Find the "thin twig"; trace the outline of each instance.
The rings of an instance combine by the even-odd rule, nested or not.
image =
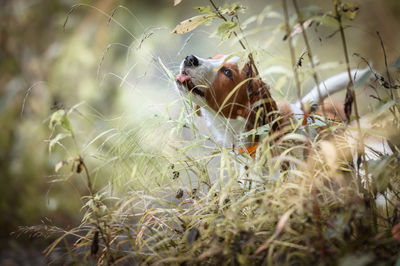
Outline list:
[[[379,31],[376,32],[378,37],[379,38],[383,53],[384,57],[384,60],[386,71],[388,82],[389,87],[390,91],[390,95],[392,100],[396,100],[394,99],[399,97],[398,96],[397,90],[395,90],[395,94],[397,95],[394,95],[393,90],[393,88],[395,88],[392,83],[387,61],[387,57],[385,48],[382,37],[381,36],[379,32]],[[393,106],[393,108],[390,108],[395,118],[395,121],[399,121],[398,120],[396,113]],[[395,105],[400,113],[400,109],[398,105],[396,103]]]
[[[304,104],[301,100],[301,85],[299,79],[298,73],[298,69],[297,67],[301,61],[305,53],[305,52],[302,54],[299,60],[296,60],[295,51],[292,40],[292,36],[290,34],[291,30],[290,28],[288,11],[287,4],[287,0],[282,1],[285,20],[286,34],[289,48],[291,57],[291,63],[294,77],[297,90],[297,97],[299,102],[300,100],[300,105],[303,115],[303,119],[306,121],[303,121],[303,125],[305,125],[305,128],[307,136],[307,148],[304,153],[308,153],[307,156],[308,156],[311,150],[311,145],[309,136],[309,129],[308,125],[307,120],[308,119],[305,111]]]
[[[289,22],[289,18],[287,6],[287,0],[282,1],[285,20],[286,34],[288,37],[288,42],[291,58],[292,68],[294,76],[296,86],[297,90],[297,97],[301,104],[301,110],[303,111],[303,115],[305,111],[303,102],[301,102],[301,85],[299,81],[298,73],[296,65],[297,65],[294,47],[292,41],[292,37],[290,34],[291,29],[290,28]],[[303,54],[301,57],[302,58]]]
[[[391,77],[389,73],[387,61],[387,57],[383,41],[381,36],[378,30],[376,33],[380,41],[381,46],[383,51],[385,67],[387,76],[390,89],[391,98],[393,99],[393,92],[391,80]]]
[[[96,211],[94,211],[94,215],[96,220],[97,225],[96,226],[99,231],[105,245],[106,245],[106,249],[108,254],[107,263],[109,265],[114,261],[113,257],[111,253],[110,240],[108,234],[105,233],[101,225],[101,221],[99,216],[97,215]],[[90,175],[86,164],[81,156],[79,156],[79,163],[83,168],[85,172],[85,174],[87,178],[87,183],[89,192],[92,199],[96,208],[99,207],[97,203],[96,201],[95,203],[95,195],[93,185],[91,181]]]
[[[339,27],[345,59],[347,72],[348,73],[349,81],[347,88],[347,92],[351,94],[353,99],[353,103],[356,119],[357,129],[359,137],[358,145],[361,146],[361,157],[363,162],[363,166],[365,174],[365,179],[367,187],[368,197],[370,201],[371,206],[375,206],[375,202],[373,199],[369,181],[369,175],[366,158],[365,151],[364,138],[362,134],[360,123],[360,117],[358,112],[357,101],[354,89],[353,88],[353,82],[351,74],[350,65],[346,40],[343,27],[341,13],[340,15],[339,8],[342,1],[338,1],[334,6],[335,10],[335,19],[337,20]],[[374,211],[372,211],[373,219],[373,223],[375,231],[377,230],[377,225],[376,216]],[[359,180],[362,177],[358,176]]]
[[[320,104],[322,108],[322,112],[326,122],[329,126],[329,121],[327,118],[326,112],[324,106],[319,84],[320,84],[313,59],[311,47],[309,43],[306,31],[303,25],[304,21],[303,19],[297,3],[297,0],[293,0],[293,4],[299,21],[299,25],[300,25],[303,38],[306,46],[307,52],[308,57],[310,62],[313,74],[313,78],[315,83],[316,83],[318,94]]]
[[[268,118],[268,120],[272,121],[275,120],[277,108],[276,102],[272,99],[272,96],[271,96],[267,86],[265,86],[265,92],[267,96],[265,99],[267,101],[268,105],[271,108],[266,108],[265,103],[262,105],[264,105],[264,109]],[[253,55],[251,51],[249,51],[248,56],[248,58],[250,62],[250,68],[252,68],[252,72],[254,70],[255,75],[261,79],[259,76],[259,72],[254,60]],[[215,10],[217,16],[226,22],[228,22],[228,19],[221,13],[219,9],[215,4],[213,0],[209,0],[211,4]],[[233,33],[238,40],[239,43],[244,50],[251,50],[244,44],[243,40],[247,41],[242,35],[243,41],[239,36],[236,31],[233,31]],[[272,124],[272,129],[276,130],[280,129],[280,124],[279,119],[278,121]],[[272,112],[274,113],[271,120],[270,116],[268,115]],[[249,100],[250,102],[250,96],[248,93]]]

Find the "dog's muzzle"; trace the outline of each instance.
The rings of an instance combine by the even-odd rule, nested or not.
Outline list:
[[[184,70],[187,68],[191,68],[199,66],[199,61],[196,56],[190,55],[184,59],[181,69],[181,71],[176,77],[176,83],[177,81],[179,89],[184,89],[194,94],[204,98],[205,96],[204,92],[198,88],[197,87],[193,82],[191,76]]]

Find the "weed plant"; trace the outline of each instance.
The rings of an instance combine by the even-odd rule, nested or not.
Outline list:
[[[368,55],[349,55],[345,27],[357,15],[358,7],[352,3],[335,0],[331,2],[331,10],[325,11],[316,7],[298,8],[298,1],[281,0],[281,6],[269,7],[243,22],[239,20],[241,12],[250,12],[239,4],[219,7],[212,1],[206,6],[196,8],[200,15],[182,22],[175,28],[174,33],[184,34],[206,24],[219,23],[216,33],[225,42],[237,44],[240,50],[236,53],[243,62],[249,62],[260,76],[265,79],[264,72],[258,63],[266,56],[262,48],[252,47],[246,38],[260,30],[254,22],[265,16],[275,16],[282,20],[275,32],[285,32],[284,44],[289,46],[290,59],[286,59],[286,78],[281,86],[300,98],[304,93],[303,85],[310,79],[316,86],[321,82],[319,72],[322,66],[316,60],[309,36],[313,34],[312,27],[325,27],[340,36],[344,64],[328,62],[338,68],[347,69],[350,79],[344,104],[347,116],[346,121],[327,121],[322,117],[313,118],[321,121],[317,137],[311,137],[307,133],[309,129],[299,121],[278,138],[269,128],[256,128],[247,135],[263,135],[255,156],[221,146],[197,126],[198,118],[190,98],[181,98],[182,108],[177,117],[171,117],[168,111],[134,126],[125,126],[123,121],[104,121],[105,128],[84,144],[80,137],[86,133],[75,134],[84,118],[100,119],[95,111],[82,103],[72,108],[58,110],[52,114],[49,124],[52,133],[49,142],[49,150],[61,146],[65,148],[67,156],[55,166],[55,171],[67,178],[79,178],[86,189],[82,196],[82,221],[79,226],[66,230],[45,223],[39,227],[22,229],[29,232],[57,235],[57,239],[44,252],[51,258],[53,253],[66,254],[73,263],[82,264],[249,265],[303,265],[324,264],[361,265],[394,264],[400,262],[399,147],[399,113],[398,80],[390,70],[385,55],[386,73],[381,74],[371,68],[369,73],[374,77],[366,82],[375,89],[376,109],[368,118],[373,127],[365,127],[359,114],[355,92],[357,86],[350,75],[351,61],[368,65]],[[372,159],[367,157],[365,142],[371,136],[379,136],[389,140],[390,152],[377,155]],[[174,74],[177,70],[167,66],[154,55],[154,64],[163,71],[170,89],[174,89]],[[359,137],[353,144],[344,140],[348,131],[356,131]],[[133,50],[147,38],[143,33],[143,38],[135,40],[129,49]],[[109,20],[123,27],[113,16],[115,12],[105,15]],[[305,42],[305,50],[299,54],[295,46]],[[190,132],[191,138],[181,138],[182,131]],[[384,42],[378,33],[382,51],[386,54]],[[129,83],[124,76],[120,75],[121,83]],[[391,68],[399,68],[398,61]],[[85,113],[85,118],[75,115]],[[72,7],[71,12],[81,5]]]

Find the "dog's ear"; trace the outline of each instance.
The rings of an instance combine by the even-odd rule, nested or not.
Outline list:
[[[247,129],[249,130],[269,124],[273,130],[277,130],[279,127],[279,121],[277,121],[278,111],[277,104],[272,98],[270,91],[270,87],[261,80],[254,72],[253,68],[250,63],[247,63],[242,70],[245,77],[245,79],[249,79],[244,86],[246,87],[248,101],[247,103],[245,115],[247,115]]]

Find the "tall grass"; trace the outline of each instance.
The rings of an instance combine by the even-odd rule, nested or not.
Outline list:
[[[220,146],[205,131],[198,128],[199,119],[190,99],[182,99],[183,105],[177,117],[170,117],[168,111],[136,126],[124,126],[123,122],[105,121],[106,127],[83,146],[77,134],[75,112],[95,112],[81,106],[68,110],[59,110],[52,116],[50,126],[56,137],[51,139],[51,145],[63,144],[72,155],[59,164],[57,170],[69,176],[79,176],[87,190],[82,196],[83,217],[80,226],[66,230],[50,226],[26,228],[28,232],[42,230],[47,233],[58,234],[58,239],[44,251],[49,257],[56,252],[65,252],[75,263],[118,264],[240,264],[245,265],[262,264],[271,265],[292,264],[296,265],[354,263],[361,265],[380,263],[389,264],[398,263],[400,246],[399,185],[398,123],[399,105],[395,80],[389,73],[385,77],[371,69],[377,78],[372,85],[384,92],[391,91],[387,99],[379,95],[379,106],[369,121],[374,127],[364,127],[358,114],[352,118],[348,112],[348,120],[357,120],[356,129],[360,138],[356,141],[357,150],[348,141],[345,133],[354,130],[347,122],[337,121],[323,124],[315,138],[306,133],[309,129],[302,126],[302,121],[286,130],[286,135],[276,140],[271,132],[262,132],[263,136],[254,158],[248,154],[238,154],[237,150]],[[291,15],[284,0],[285,23],[291,55],[291,62],[288,67],[295,78],[298,98],[302,90],[301,85],[309,76],[319,85],[318,69],[314,63],[313,49],[308,40],[304,22],[311,19],[327,25],[333,20],[342,37],[346,64],[349,66],[344,28],[341,21],[354,15],[356,8],[334,0],[333,9],[336,13],[303,13],[294,0],[295,13]],[[220,19],[223,26],[222,38],[238,42],[244,50],[242,54],[259,72],[258,58],[262,53],[251,48],[246,38],[247,29],[239,22],[239,8],[231,14],[211,1],[209,13]],[[376,155],[374,159],[366,158],[364,140],[372,136],[381,136],[391,141],[391,153]],[[306,45],[307,63],[301,66],[292,40],[301,36],[293,33],[293,27],[299,28]],[[153,64],[164,71],[168,84],[173,87],[173,70],[168,69],[160,59]],[[356,102],[352,83],[348,85],[347,107]],[[232,28],[226,27],[230,15],[235,24]],[[183,131],[192,136],[189,140],[180,137]],[[355,150],[359,151],[359,160],[352,161]],[[248,134],[261,134],[259,129]],[[113,15],[105,15],[115,23]],[[384,87],[388,79],[389,88]],[[120,75],[122,82],[128,82]]]

